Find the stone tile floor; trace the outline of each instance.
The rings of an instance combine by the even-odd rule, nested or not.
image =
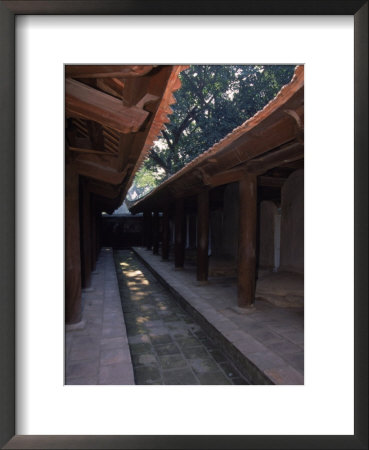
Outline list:
[[[280,307],[258,298],[255,303],[255,307],[247,311],[242,310],[237,307],[237,285],[235,277],[213,277],[205,284],[196,282],[196,267],[188,262],[183,270],[175,270],[173,261],[162,261],[160,256],[137,246],[133,250],[170,289],[195,311],[196,315],[202,319],[216,330],[235,357],[242,359],[242,363],[248,366],[247,378],[255,384],[264,384],[264,380],[270,381],[274,384],[286,384],[299,385],[304,384],[304,308]]]
[[[245,376],[239,372],[226,355],[211,340],[193,320],[188,313],[184,311],[173,296],[135,255],[131,250],[114,251],[118,281],[134,372],[135,384],[191,385],[200,384],[206,385],[243,384],[250,384]]]
[[[65,384],[72,385],[119,385],[134,384],[133,370],[121,305],[113,258],[112,248],[103,248],[100,253],[95,272],[92,276],[91,287],[82,293],[83,311],[82,322],[73,326],[67,326],[65,338]]]

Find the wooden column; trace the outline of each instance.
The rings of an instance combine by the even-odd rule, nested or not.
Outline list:
[[[81,211],[81,236],[82,246],[81,244],[82,252],[82,282],[84,288],[89,288],[91,281],[91,270],[92,272],[91,263],[91,219],[90,215],[91,215],[90,193],[85,183],[84,182],[82,186]]]
[[[168,260],[169,258],[169,243],[170,239],[169,220],[169,213],[168,208],[165,208],[163,212],[163,216],[162,247],[162,259],[164,260]]]
[[[155,211],[153,217],[153,254],[157,255],[158,253],[159,255],[159,212],[157,211]]]
[[[190,214],[189,219],[189,246],[192,250],[193,249],[197,247],[196,243],[197,229],[197,215],[195,214]]]
[[[209,192],[206,190],[198,194],[197,203],[197,227],[198,233],[197,256],[197,281],[207,281],[208,277],[208,257],[209,235]]]
[[[97,252],[96,247],[96,210],[95,201],[92,201],[91,206],[91,216],[90,214],[91,222],[91,232],[90,236],[91,242],[91,267],[92,271],[94,271],[96,267],[96,256]]]
[[[150,211],[151,212],[147,212],[147,249],[150,250],[151,250],[152,246],[152,221],[153,223],[152,216],[152,212]]]
[[[248,173],[246,177],[239,182],[239,236],[238,259],[238,307],[249,307],[253,305],[255,296],[256,260],[256,238],[257,216],[257,185],[256,176]]]
[[[143,235],[142,242],[144,247],[148,248],[149,242],[148,234],[149,232],[149,212],[145,211],[144,210],[143,217]]]
[[[184,211],[184,199],[176,199],[175,210],[175,268],[183,268],[184,264],[185,246],[185,227],[184,218],[185,220]]]
[[[79,201],[79,178],[78,174],[74,169],[72,165],[66,165],[65,177],[65,313],[66,323],[70,324],[79,322],[81,319],[81,270],[80,247]]]
[[[101,247],[101,213],[100,208],[97,212],[96,217],[96,261],[98,258],[100,253]]]

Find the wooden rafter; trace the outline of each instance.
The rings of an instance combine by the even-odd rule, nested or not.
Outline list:
[[[65,73],[66,77],[81,78],[125,78],[138,77],[143,76],[149,73],[155,66],[151,65],[67,65],[65,68]]]
[[[95,162],[78,159],[75,162],[75,166],[78,173],[83,176],[115,185],[121,184],[124,180],[127,174],[129,168],[125,167],[122,171],[118,171],[104,165]]]
[[[110,141],[105,141],[105,148],[108,152],[117,156],[119,156],[119,154],[118,149],[116,145],[109,142]]]
[[[124,82],[121,80],[117,78],[100,78],[96,80],[96,87],[105,92],[121,99],[124,86]]]
[[[109,142],[111,144],[115,146],[118,146],[119,144],[119,140],[115,138],[114,138],[106,133],[105,132],[103,133],[105,140],[105,142]]]
[[[118,197],[122,188],[121,186],[113,186],[109,184],[89,179],[87,182],[87,186],[90,192],[101,197],[104,197],[110,199],[114,199]]]
[[[70,151],[80,153],[101,155],[102,156],[117,156],[112,153],[104,152],[106,151],[92,149],[84,148],[72,147],[68,147]]]
[[[280,148],[259,157],[248,162],[248,170],[258,174],[265,173],[266,171],[275,167],[302,159],[304,156],[304,145],[297,141],[293,141],[280,147]]]
[[[106,94],[72,79],[66,79],[66,113],[67,117],[74,117],[88,119],[100,123],[101,125],[108,126],[122,133],[130,133],[138,131],[145,121],[149,114],[148,112],[135,106],[125,107],[120,100],[108,94]]]
[[[216,187],[221,185],[230,183],[238,181],[244,177],[246,173],[246,165],[242,165],[232,169],[221,172],[216,174],[212,176],[208,176],[204,181],[204,185],[205,184],[212,187]]]
[[[282,187],[286,180],[286,178],[275,177],[267,176],[259,176],[258,179],[258,184],[259,186],[268,187]]]

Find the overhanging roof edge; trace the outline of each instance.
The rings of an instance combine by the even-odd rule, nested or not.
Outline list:
[[[290,99],[297,92],[304,86],[304,65],[298,65],[295,69],[294,74],[290,82],[283,86],[274,98],[267,103],[264,107],[253,116],[237,127],[207,150],[198,156],[181,169],[166,180],[152,191],[132,204],[129,208],[131,212],[136,213],[142,211],[136,207],[144,206],[144,203],[153,198],[160,192],[166,188],[172,183],[182,177],[201,163],[226,149],[236,141],[241,136],[247,133],[268,117]]]

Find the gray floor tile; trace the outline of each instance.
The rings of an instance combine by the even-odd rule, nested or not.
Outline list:
[[[112,364],[114,365],[102,366],[100,367],[99,380],[99,384],[104,385],[117,385],[128,384],[132,377],[132,367],[129,365],[124,363]]]
[[[161,366],[163,370],[176,369],[180,369],[188,366],[185,358],[182,355],[176,354],[173,355],[159,355],[158,358]]]
[[[180,352],[178,346],[173,343],[167,343],[169,344],[156,345],[155,347],[155,351],[156,351],[158,355],[168,355],[179,354]]]
[[[214,343],[210,340],[201,328],[179,305],[176,299],[159,283],[153,281],[153,277],[147,269],[141,265],[136,258],[132,257],[130,251],[121,251],[115,253],[117,268],[122,260],[129,263],[127,273],[123,270],[118,271],[118,277],[123,309],[127,323],[127,330],[134,368],[136,384],[200,384],[196,374],[203,374],[212,372],[212,377],[208,376],[203,379],[206,384],[214,384],[217,380],[219,384],[229,384],[229,380],[224,375],[216,360],[222,361],[226,360],[220,352],[214,354],[214,358],[209,354],[208,349],[216,349]],[[142,273],[140,280],[128,276],[132,270]],[[233,328],[233,324],[225,317],[221,323]],[[141,296],[132,295],[133,290],[140,288]],[[132,302],[132,298],[138,298],[137,302]],[[146,279],[150,284],[141,282]]]
[[[66,366],[66,378],[88,377],[95,376],[98,371],[98,359],[92,361],[74,362],[69,362]]]
[[[220,371],[211,371],[202,373],[197,375],[201,384],[204,385],[215,385],[232,384],[230,380],[219,370]]]
[[[182,369],[177,369],[179,370],[163,371],[163,380],[164,384],[171,385],[194,385],[199,384],[198,380],[190,370]]]
[[[136,384],[153,384],[154,381],[161,381],[161,374],[158,367],[153,366],[149,365],[151,366],[137,367],[135,369],[135,380]]]
[[[129,354],[127,356],[122,348],[116,348],[114,349],[102,349],[100,353],[100,364],[103,365],[117,364],[120,363],[127,362]]]

